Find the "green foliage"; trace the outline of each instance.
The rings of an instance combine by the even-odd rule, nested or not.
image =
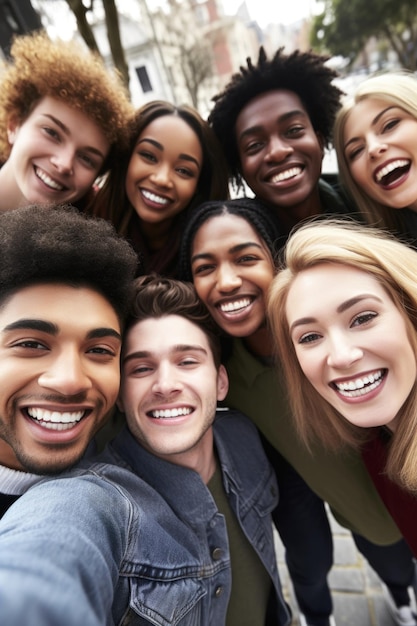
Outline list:
[[[314,19],[311,34],[311,44],[315,49],[335,55],[341,55],[353,61],[362,50],[369,38],[375,37],[379,42],[383,41],[388,42],[390,46],[397,54],[402,66],[416,71],[417,67],[417,0],[324,0],[324,11]]]

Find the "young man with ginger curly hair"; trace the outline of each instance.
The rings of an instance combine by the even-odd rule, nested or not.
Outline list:
[[[117,75],[105,67],[101,59],[75,42],[51,41],[44,32],[15,38],[11,48],[10,59],[2,69],[0,77],[0,179],[1,190],[0,212],[32,203],[56,204],[61,203],[85,203],[97,177],[109,169],[127,140],[127,122],[133,112],[125,90]]]
[[[215,104],[209,116],[209,121],[222,146],[236,187],[241,187],[244,181],[277,223],[283,243],[293,227],[306,218],[328,214],[353,215],[355,208],[347,205],[344,196],[320,177],[324,150],[331,142],[333,125],[343,92],[333,83],[338,74],[326,65],[327,58],[311,52],[295,51],[287,55],[282,47],[269,59],[261,47],[256,64],[249,59],[231,79],[222,92],[214,97]],[[320,493],[324,481],[338,499],[342,488],[331,471],[324,471],[326,459],[318,453],[316,470],[303,461],[308,453],[300,445],[293,448],[288,462],[280,453],[282,433],[277,428],[275,439],[269,441],[281,488],[280,504],[276,514],[276,522],[285,546],[288,564],[301,612],[301,623],[313,626],[326,626],[333,624],[331,595],[327,582],[327,575],[332,564],[332,539],[322,501],[312,489]],[[387,596],[396,623],[402,626],[415,626],[417,622],[411,612],[407,587],[412,584],[415,571],[411,553],[375,492],[367,499],[374,502],[374,509],[364,513],[359,502],[352,503],[349,519],[344,515],[337,517],[343,524],[355,531],[354,537],[358,547],[390,589],[396,604]],[[269,364],[258,360],[242,345],[231,356],[227,364],[231,389],[226,399],[229,405],[245,411],[262,430],[262,420],[274,421],[274,412],[286,404],[285,390],[270,384],[272,353]],[[353,459],[347,466],[344,478],[353,487],[362,476]],[[376,523],[376,527],[369,523],[368,512]]]

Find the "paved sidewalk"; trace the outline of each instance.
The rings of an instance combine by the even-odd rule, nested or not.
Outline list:
[[[334,615],[337,626],[396,626],[386,607],[379,579],[356,548],[349,532],[338,524],[329,512],[329,518],[333,532],[334,548],[334,564],[329,577],[334,606]],[[285,596],[293,611],[293,626],[299,626],[298,611],[284,559],[284,549],[277,536],[277,547],[279,570]]]

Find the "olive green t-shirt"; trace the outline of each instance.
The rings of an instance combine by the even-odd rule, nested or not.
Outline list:
[[[217,467],[214,474],[208,483],[208,487],[219,510],[225,517],[229,543],[232,574],[232,589],[227,614],[226,626],[265,626],[267,607],[272,585],[272,581],[256,552],[246,537],[238,522],[236,517],[229,504],[223,485],[220,469]]]

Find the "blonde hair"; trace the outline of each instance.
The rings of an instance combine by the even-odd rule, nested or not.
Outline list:
[[[344,102],[336,118],[334,127],[333,140],[338,162],[340,182],[349,192],[368,223],[372,225],[391,228],[399,226],[397,216],[393,209],[374,200],[365,193],[352,177],[344,148],[345,141],[344,136],[346,123],[352,111],[358,103],[367,99],[378,99],[399,107],[417,119],[417,79],[414,74],[404,71],[400,72],[392,72],[374,76],[362,82],[357,88],[353,96]]]
[[[349,422],[322,398],[306,378],[298,362],[290,335],[286,312],[287,297],[294,280],[300,272],[323,263],[338,263],[369,273],[382,285],[404,317],[412,347],[417,356],[417,252],[382,231],[343,220],[328,220],[304,225],[293,233],[286,245],[281,267],[271,284],[268,297],[267,312],[279,359],[286,380],[289,397],[299,434],[306,446],[316,439],[333,451],[346,445],[359,448],[369,436],[370,429],[357,427]],[[402,408],[389,450],[386,472],[390,479],[413,491],[417,491],[417,388],[416,384]]]
[[[127,93],[117,74],[106,68],[99,57],[81,46],[79,42],[51,41],[45,33],[36,33],[15,38],[10,53],[11,58],[2,69],[0,76],[0,163],[4,163],[8,158],[11,150],[7,135],[8,122],[12,120],[19,125],[23,123],[40,100],[48,96],[64,101],[67,105],[84,113],[96,123],[110,144],[110,153],[103,166],[102,174],[125,146],[128,138],[127,124],[133,112]]]

